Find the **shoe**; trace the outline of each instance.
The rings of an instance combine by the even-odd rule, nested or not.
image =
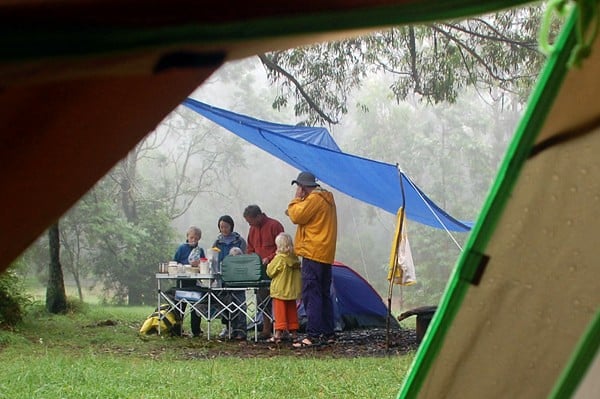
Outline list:
[[[298,341],[298,337],[295,335],[288,334],[281,337],[281,340],[287,342],[296,342]]]
[[[335,344],[337,340],[337,337],[335,333],[334,334],[326,335],[324,341],[328,344]]]
[[[259,333],[258,337],[257,337],[259,341],[268,341],[272,338],[271,334],[269,334]]]
[[[288,333],[283,335],[282,339],[283,341],[296,342],[298,341],[298,335],[296,330],[291,330],[293,331],[289,332]]]
[[[298,349],[302,349],[319,346],[319,344],[317,341],[313,342],[314,341],[309,338],[304,338],[293,343],[291,347]]]
[[[201,337],[203,333],[203,330],[199,329],[201,330],[194,332],[193,331],[188,335],[191,337]]]
[[[219,334],[219,338],[224,339],[229,338],[230,335],[229,330],[227,326],[225,326]]]

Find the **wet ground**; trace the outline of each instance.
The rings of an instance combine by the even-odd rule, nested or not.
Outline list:
[[[226,341],[213,340],[209,341],[202,337],[196,338],[180,338],[195,342],[193,346],[201,350],[188,350],[185,357],[190,358],[210,358],[226,356],[233,356],[243,358],[254,357],[293,356],[326,357],[330,358],[351,357],[362,357],[367,356],[376,357],[402,355],[417,350],[416,333],[413,329],[391,329],[388,335],[386,329],[373,329],[338,332],[334,343],[319,343],[312,346],[298,349],[293,347],[291,340],[274,343],[263,341],[256,342],[251,338],[245,341],[238,341],[234,340]],[[302,338],[303,334],[298,335]]]

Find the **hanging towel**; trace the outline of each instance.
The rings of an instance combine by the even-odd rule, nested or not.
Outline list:
[[[414,264],[406,229],[406,220],[402,206],[398,211],[397,216],[396,229],[391,251],[389,264],[388,275],[387,279],[398,285],[412,285],[416,283],[416,276]]]

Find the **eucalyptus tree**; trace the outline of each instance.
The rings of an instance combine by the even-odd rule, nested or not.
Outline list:
[[[49,313],[66,313],[67,309],[67,301],[62,268],[59,255],[60,251],[59,240],[59,223],[55,222],[48,230],[50,256],[49,271],[49,276],[46,294],[46,308]]]
[[[280,91],[273,101],[273,107],[279,109],[293,102],[296,115],[304,116],[308,124],[337,124],[348,111],[352,91],[361,85],[367,76],[383,71],[395,77],[388,89],[398,103],[411,94],[418,96],[425,103],[453,102],[468,85],[484,91],[494,88],[526,99],[544,60],[537,48],[537,38],[542,12],[540,5],[513,9],[485,16],[458,21],[451,21],[395,27],[359,37],[259,55],[271,82],[279,85]]]
[[[83,288],[83,281],[85,277],[91,270],[90,260],[85,257],[91,250],[90,244],[87,238],[87,233],[94,219],[90,215],[89,202],[84,199],[71,209],[61,218],[60,241],[60,247],[62,251],[62,265],[65,271],[71,275],[75,283],[78,297],[80,301],[84,301]]]

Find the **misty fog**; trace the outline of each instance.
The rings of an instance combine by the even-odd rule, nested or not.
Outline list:
[[[190,225],[197,225],[204,231],[199,246],[210,247],[218,234],[217,219],[227,213],[235,220],[235,231],[247,237],[248,226],[241,214],[247,205],[256,204],[269,216],[279,220],[292,236],[296,229],[284,212],[295,191],[290,183],[300,172],[185,107],[179,106],[168,116],[61,219],[61,258],[68,286],[78,281],[79,297],[84,300],[84,290],[91,289],[108,301],[144,304],[155,302],[155,274],[158,263],[170,260]],[[397,102],[390,92],[391,78],[383,74],[371,74],[348,100],[348,112],[337,125],[326,126],[342,151],[396,165],[440,207],[459,220],[476,221],[522,111],[523,101],[500,90],[481,91],[466,87],[454,103],[428,104],[411,95],[404,101]],[[388,290],[387,271],[395,225],[395,215],[363,203],[322,184],[334,192],[338,211],[338,237],[336,259],[356,270],[385,298]],[[226,63],[189,97],[208,104],[259,119],[290,125],[305,122],[294,115],[293,104],[276,111],[272,103],[280,88],[268,82],[264,68],[257,57]],[[405,307],[437,304],[450,277],[468,234],[453,234],[409,221],[406,227],[416,269],[417,285],[394,288],[394,313]],[[47,239],[43,235],[26,253],[40,282],[44,281],[47,258]]]
[[[518,112],[511,109],[500,109],[498,103],[473,91],[466,91],[456,104],[429,106],[415,101],[397,104],[387,96],[385,76],[373,76],[355,96],[356,100],[368,105],[369,112],[353,109],[339,126],[326,126],[343,151],[389,163],[395,163],[440,206],[452,215],[463,220],[476,220],[499,163],[518,120]],[[250,204],[258,204],[266,214],[279,220],[288,232],[295,233],[295,227],[284,214],[288,201],[293,197],[294,189],[290,184],[299,171],[186,108],[180,106],[177,113],[199,124],[198,131],[187,133],[193,135],[204,129],[212,129],[213,141],[224,139],[238,143],[240,152],[229,156],[242,162],[232,168],[231,173],[213,188],[214,192],[199,196],[184,215],[172,222],[182,240],[188,225],[199,225],[203,231],[202,246],[209,247],[218,234],[217,221],[220,215],[229,214],[234,218],[236,231],[246,236],[249,228],[242,216],[243,209]],[[323,184],[325,188],[333,190],[337,202],[339,223],[337,259],[358,271],[384,296],[387,289],[386,275],[395,224],[395,216],[340,193]],[[272,109],[271,102],[275,88],[270,87],[257,58],[227,63],[190,97],[211,105],[264,120],[292,125],[301,122],[291,111],[281,112]],[[429,273],[438,274],[445,282],[460,253],[460,249],[466,238],[465,234],[452,234],[408,222],[408,228],[419,285],[403,288],[403,295],[410,298],[412,291],[420,291],[420,298],[438,299],[444,285],[438,283],[428,287]],[[420,266],[429,252],[444,253],[444,259],[424,270]],[[489,151],[485,156],[492,164],[483,168],[471,167],[472,163],[483,157],[480,151]],[[412,150],[392,151],[387,140],[393,140],[398,147],[410,146]],[[427,140],[416,144],[409,137],[417,132]],[[379,144],[373,140],[382,133],[383,125],[386,131],[384,140]],[[444,145],[441,138],[445,133],[449,140],[457,141],[452,145]],[[448,174],[448,187],[440,187],[444,174]],[[483,115],[500,122],[491,125]],[[470,146],[477,146],[474,154],[468,154]]]

